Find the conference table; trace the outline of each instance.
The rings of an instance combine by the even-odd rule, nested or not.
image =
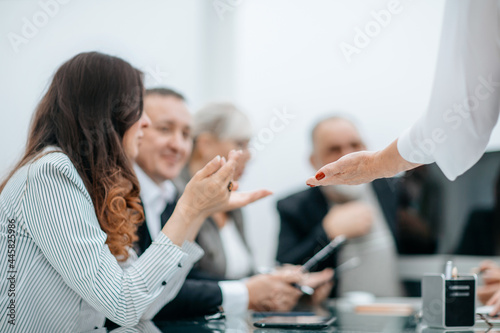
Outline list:
[[[419,298],[393,298],[389,299],[377,299],[375,303],[383,305],[391,305],[396,311],[383,311],[379,312],[358,307],[350,306],[345,299],[330,299],[320,307],[303,306],[294,310],[303,315],[336,316],[337,320],[332,325],[325,329],[315,330],[259,328],[255,327],[253,323],[265,317],[266,313],[250,313],[240,316],[225,316],[225,318],[207,320],[203,318],[163,322],[140,322],[135,328],[120,328],[110,331],[114,333],[135,332],[157,333],[162,332],[225,332],[232,333],[257,332],[261,333],[290,332],[347,332],[351,333],[358,332],[402,332],[406,333],[419,332],[425,333],[446,332],[477,332],[500,333],[500,327],[490,327],[483,322],[478,322],[474,328],[463,330],[443,330],[427,328],[420,321],[420,312],[421,302]],[[413,311],[407,311],[410,306]]]

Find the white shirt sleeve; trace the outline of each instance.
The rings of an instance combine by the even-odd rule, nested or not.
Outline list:
[[[248,309],[248,305],[249,299],[248,290],[244,282],[238,280],[236,281],[221,281],[218,283],[221,290],[222,296],[222,306],[226,314],[233,315],[237,315],[245,313]]]
[[[398,151],[404,159],[416,163],[429,163],[436,162],[448,179],[453,180],[474,165],[484,153],[492,131],[498,119],[500,88],[499,14],[499,2],[495,0],[448,0],[446,4],[435,78],[428,111],[410,128],[405,131],[398,139]]]

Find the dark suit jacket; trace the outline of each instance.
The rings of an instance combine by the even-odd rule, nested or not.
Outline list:
[[[327,200],[321,191],[319,187],[315,187],[292,195],[282,200],[278,201],[277,207],[280,215],[281,225],[277,255],[277,260],[281,263],[288,263],[300,265],[304,263],[322,248],[330,242],[322,226],[322,221],[328,212],[329,208]],[[380,179],[371,183],[376,194],[383,212],[393,235],[395,238],[396,232],[396,220],[397,198],[396,192],[397,182],[395,179]],[[332,255],[324,261],[319,263],[313,270],[318,271],[328,267],[336,267],[336,256]]]

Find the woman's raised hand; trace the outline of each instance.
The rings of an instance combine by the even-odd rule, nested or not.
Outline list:
[[[242,155],[242,151],[230,151],[227,161],[219,156],[216,157],[195,174],[186,186],[184,193],[180,199],[178,205],[183,205],[183,209],[193,216],[199,216],[206,217],[217,211],[221,211],[223,207],[227,206],[231,193],[228,187],[234,175],[235,168]]]
[[[236,192],[239,183],[231,181],[238,164],[243,162],[244,157],[241,151],[230,151],[227,163],[223,157],[218,164],[217,158],[210,162],[191,179],[193,180],[196,176],[202,189],[198,191],[198,195],[193,202],[200,211],[205,212],[205,217],[213,213],[223,211],[225,212],[240,208],[268,196],[273,193],[264,189],[246,192]],[[232,182],[232,188],[229,192],[229,182]]]

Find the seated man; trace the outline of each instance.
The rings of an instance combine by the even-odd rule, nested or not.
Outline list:
[[[381,179],[369,184],[351,186],[347,185],[339,185],[323,187],[315,187],[292,195],[278,202],[277,207],[280,215],[281,223],[277,256],[277,260],[282,263],[301,264],[305,262],[336,236],[345,235],[349,240],[337,254],[318,264],[317,271],[327,267],[334,267],[354,257],[360,258],[360,263],[356,268],[339,273],[337,294],[341,295],[349,291],[368,291],[378,296],[402,296],[402,287],[398,278],[397,263],[397,252],[395,236],[397,197],[392,179]],[[349,120],[339,117],[330,117],[319,122],[312,131],[313,151],[309,160],[315,170],[351,152],[364,150],[365,146],[356,127]]]
[[[178,176],[190,156],[192,148],[191,125],[192,119],[182,95],[172,90],[160,88],[147,91],[144,102],[144,110],[151,120],[151,126],[145,129],[135,169],[141,188],[141,194],[146,220],[139,228],[137,233],[139,237],[136,248],[139,254],[145,251],[174,210],[177,199],[180,195],[177,189],[171,180]],[[284,271],[276,274],[256,275],[244,281],[212,281],[187,279],[176,298],[159,312],[155,319],[174,319],[214,313],[221,305],[226,313],[241,313],[249,309],[260,311],[287,311],[294,307],[301,293],[290,284],[302,280],[301,274],[288,274]]]

